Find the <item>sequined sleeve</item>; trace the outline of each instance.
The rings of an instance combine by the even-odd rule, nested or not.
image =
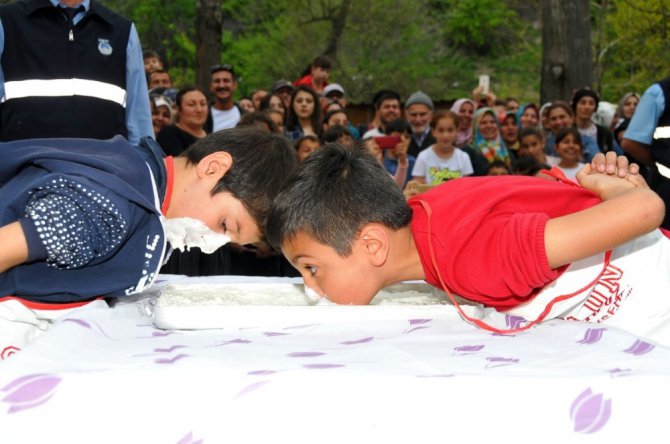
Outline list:
[[[46,184],[33,191],[26,206],[26,218],[32,221],[36,234],[46,251],[46,261],[49,266],[66,269],[80,268],[97,258],[104,256],[120,245],[127,233],[128,227],[125,219],[112,202],[100,193],[70,179],[60,177],[51,180]]]

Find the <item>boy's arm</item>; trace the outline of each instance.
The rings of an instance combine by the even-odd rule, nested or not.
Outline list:
[[[0,249],[0,273],[23,263],[28,259],[28,248],[26,238],[19,221],[0,227],[0,245],[3,245]]]
[[[661,224],[665,213],[664,204],[657,194],[650,190],[642,178],[636,174],[628,175],[624,178],[599,173],[593,170],[591,164],[587,164],[577,175],[577,179],[583,187],[596,193],[604,201],[593,207],[571,214],[548,220],[545,230],[545,246],[549,267],[554,268],[606,251],[631,240],[656,228]]]

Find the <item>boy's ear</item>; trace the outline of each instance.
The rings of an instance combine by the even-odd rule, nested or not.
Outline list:
[[[360,232],[358,239],[360,244],[367,254],[371,264],[378,267],[384,265],[388,257],[390,240],[388,235],[388,231],[383,225],[376,223],[369,223],[371,224],[364,225]]]
[[[228,170],[232,167],[233,161],[232,157],[227,151],[218,151],[205,156],[196,166],[196,172],[199,178],[214,178],[217,180],[227,173]]]

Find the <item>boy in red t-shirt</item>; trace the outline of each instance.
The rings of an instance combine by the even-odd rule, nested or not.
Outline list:
[[[267,225],[266,236],[302,274],[306,285],[323,297],[340,304],[367,304],[382,287],[404,280],[424,279],[430,284],[474,302],[526,317],[531,325],[547,318],[558,317],[599,322],[621,319],[627,329],[641,315],[629,299],[646,298],[652,290],[670,289],[670,242],[657,229],[664,216],[664,204],[637,173],[638,167],[613,154],[599,155],[576,176],[581,187],[566,180],[550,181],[518,176],[467,178],[451,181],[406,202],[383,169],[365,152],[328,144],[312,155],[273,203]],[[670,297],[646,305],[647,310],[670,310]],[[470,319],[488,329],[486,324]]]

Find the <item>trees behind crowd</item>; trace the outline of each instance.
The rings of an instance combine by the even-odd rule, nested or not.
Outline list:
[[[343,85],[352,102],[369,102],[371,92],[383,87],[393,88],[405,94],[421,89],[435,98],[448,99],[469,95],[480,73],[490,75],[492,88],[499,97],[515,96],[525,100],[539,101],[543,68],[542,28],[559,25],[555,14],[543,19],[542,12],[549,5],[571,4],[580,14],[578,22],[567,23],[568,38],[583,40],[579,35],[588,24],[592,51],[581,51],[568,61],[581,67],[590,65],[592,85],[606,97],[619,97],[626,91],[642,91],[654,81],[668,74],[667,62],[670,0],[373,0],[365,1],[339,0],[100,0],[108,6],[135,21],[144,47],[157,50],[164,57],[176,84],[204,81],[195,73],[207,71],[207,59],[233,64],[240,77],[238,94],[245,95],[255,88],[266,88],[279,78],[296,79],[316,55],[327,53],[335,61],[331,79]],[[211,38],[215,35],[221,22],[221,54],[212,54]],[[221,16],[211,12],[219,3]]]

